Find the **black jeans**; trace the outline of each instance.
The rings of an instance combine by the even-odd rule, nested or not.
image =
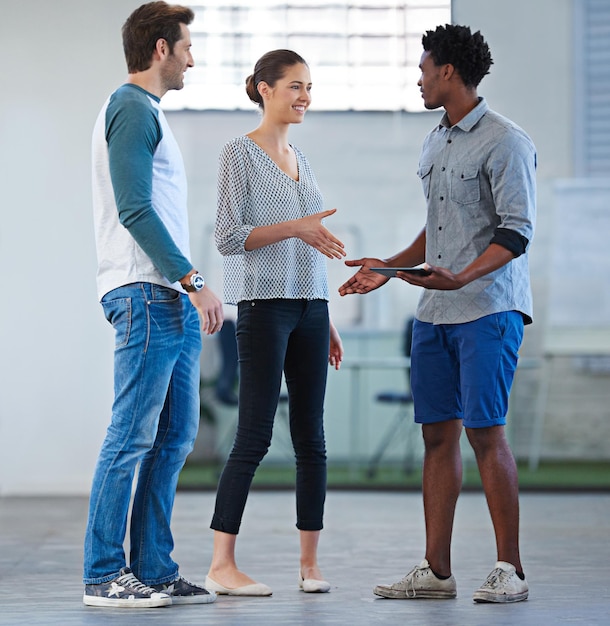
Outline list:
[[[329,342],[329,322],[327,302],[323,300],[301,300],[273,299],[241,302],[238,307],[237,336],[240,374],[239,387],[239,419],[234,444],[219,481],[211,528],[231,534],[238,534],[249,490],[255,471],[268,450],[271,441],[274,417],[277,407],[283,371],[288,391],[290,431],[296,459],[296,479],[297,527],[301,530],[320,530],[323,526],[323,513],[326,490],[326,454],[323,421],[323,409],[328,366]]]

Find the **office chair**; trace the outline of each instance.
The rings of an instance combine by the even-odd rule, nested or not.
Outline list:
[[[404,468],[407,473],[411,472],[414,468],[415,444],[413,440],[413,433],[409,432],[413,426],[412,411],[413,399],[410,386],[410,367],[406,367],[406,388],[399,390],[382,391],[375,395],[375,400],[380,403],[397,406],[398,408],[395,418],[391,423],[370,460],[368,466],[367,475],[371,478],[376,475],[380,461],[389,446],[396,438],[398,429],[407,427],[407,445]],[[403,337],[402,354],[410,359],[411,354],[412,336],[414,317],[409,317],[406,322]]]

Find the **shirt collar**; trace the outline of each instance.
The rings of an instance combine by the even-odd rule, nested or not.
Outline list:
[[[462,130],[466,132],[470,131],[486,113],[490,109],[484,97],[479,97],[479,101],[478,105],[456,124],[454,126],[458,127]],[[450,128],[448,117],[446,111],[440,122],[440,127]]]

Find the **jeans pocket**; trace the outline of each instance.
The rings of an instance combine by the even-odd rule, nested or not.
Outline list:
[[[151,284],[152,301],[156,303],[170,302],[176,302],[180,300],[180,293],[172,288],[156,284]]]
[[[125,347],[128,344],[132,325],[132,298],[118,298],[116,299],[102,301],[102,305],[106,319],[113,327],[115,331],[115,348]]]

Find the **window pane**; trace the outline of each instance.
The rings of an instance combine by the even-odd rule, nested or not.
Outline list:
[[[205,5],[190,3],[196,15],[191,30],[195,67],[186,72],[184,89],[168,93],[162,101],[165,109],[249,109],[255,105],[248,100],[244,90],[245,77],[250,74],[257,59],[267,51],[280,48],[293,49],[306,59],[312,70],[314,108],[321,110],[397,110],[420,111],[424,109],[417,85],[422,33],[441,24],[451,23],[451,0],[412,0],[408,2],[393,2],[389,0],[368,0],[357,3],[341,0],[325,3],[318,0],[298,0],[293,4],[281,4],[276,0],[237,0],[228,6],[219,0],[209,0]]]

